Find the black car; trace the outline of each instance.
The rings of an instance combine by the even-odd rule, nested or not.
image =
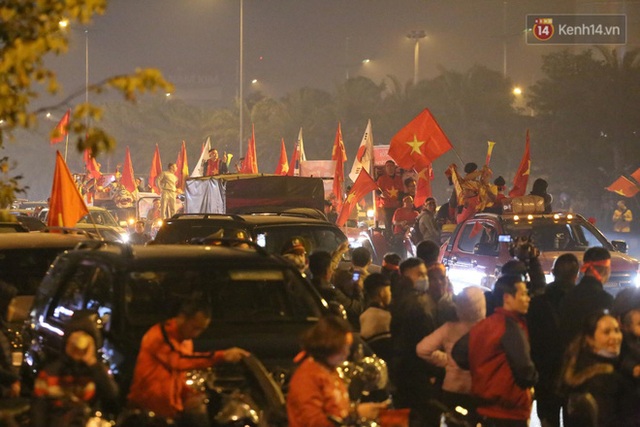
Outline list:
[[[265,248],[267,252],[276,254],[280,253],[285,243],[295,236],[302,236],[309,245],[307,251],[322,250],[333,252],[347,238],[337,226],[325,220],[313,218],[306,214],[287,212],[273,213],[241,214],[179,214],[167,219],[159,230],[154,240],[154,244],[162,244],[193,243],[202,238],[213,235],[226,238],[249,237],[260,246]]]
[[[214,313],[210,327],[194,342],[196,349],[216,350],[239,345],[255,355],[274,373],[284,373],[292,367],[292,360],[299,350],[298,337],[321,316],[329,312],[329,307],[310,284],[287,262],[268,254],[259,248],[243,248],[215,245],[172,245],[136,246],[96,241],[86,247],[67,252],[57,259],[39,288],[31,318],[33,339],[26,358],[27,368],[34,372],[48,358],[59,353],[66,325],[75,313],[81,312],[93,314],[103,329],[104,344],[101,350],[102,357],[112,370],[124,391],[128,388],[142,336],[152,325],[174,315],[181,301],[196,293],[210,301]]]

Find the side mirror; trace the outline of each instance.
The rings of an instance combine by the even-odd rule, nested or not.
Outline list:
[[[626,241],[618,240],[614,240],[611,242],[616,251],[627,254],[628,248]]]
[[[493,256],[497,256],[498,254],[497,245],[494,243],[477,243],[474,247],[474,255]]]

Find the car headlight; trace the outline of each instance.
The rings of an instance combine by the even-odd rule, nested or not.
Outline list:
[[[633,284],[634,284],[636,288],[640,288],[640,272],[637,272],[633,280]]]
[[[349,245],[352,248],[357,248],[362,247],[362,242],[361,238],[358,238],[348,237]]]
[[[125,232],[123,233],[118,233],[120,234],[120,238],[123,243],[128,243],[129,241],[129,234]]]

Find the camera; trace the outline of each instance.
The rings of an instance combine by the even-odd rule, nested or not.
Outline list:
[[[509,252],[511,256],[516,258],[523,262],[527,262],[531,259],[539,256],[540,252],[534,243],[532,238],[529,236],[519,236],[511,241],[509,248]]]

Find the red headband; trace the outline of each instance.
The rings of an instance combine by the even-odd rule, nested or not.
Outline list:
[[[611,267],[611,262],[610,258],[605,260],[593,261],[588,261],[583,263],[582,267],[580,268],[580,272],[584,273],[588,272],[598,280],[602,283],[602,277],[598,271],[594,267]]]
[[[384,267],[390,270],[399,270],[399,265],[392,264],[387,262],[383,260],[382,265],[382,267]]]

